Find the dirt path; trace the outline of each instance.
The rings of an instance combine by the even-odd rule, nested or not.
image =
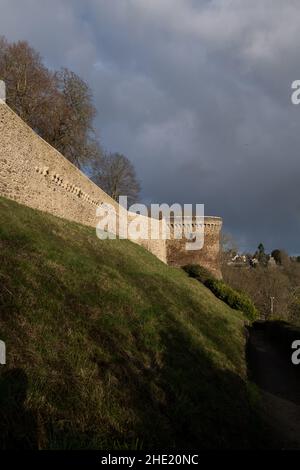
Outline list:
[[[261,390],[265,412],[267,421],[274,433],[275,439],[281,449],[300,449],[300,381],[296,376],[295,369],[291,367],[269,340],[263,330],[257,329],[251,329],[249,341],[249,364],[251,377]]]

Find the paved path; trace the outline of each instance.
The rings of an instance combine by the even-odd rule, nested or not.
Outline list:
[[[296,377],[295,369],[289,365],[272,343],[271,344],[262,330],[252,329],[250,333],[249,346],[249,353],[250,371],[253,379],[261,390],[266,417],[268,423],[274,431],[275,438],[281,449],[300,449],[300,382],[299,377]]]

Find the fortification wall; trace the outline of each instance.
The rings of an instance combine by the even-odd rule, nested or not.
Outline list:
[[[222,219],[218,217],[206,217],[202,220],[197,228],[198,222],[194,219],[191,227],[191,231],[198,231],[204,233],[204,244],[202,249],[198,250],[186,250],[186,239],[176,239],[173,237],[169,240],[166,241],[167,248],[167,252],[166,256],[168,264],[175,266],[183,266],[187,264],[199,264],[207,268],[216,278],[221,279],[222,277],[220,259],[220,234],[222,226]],[[170,223],[170,230],[174,233],[174,223]],[[183,231],[184,229],[184,224],[180,224]]]
[[[0,195],[4,196],[31,207],[45,211],[60,217],[94,227],[99,220],[96,216],[96,207],[102,203],[113,204],[118,214],[120,206],[57,151],[36,134],[29,126],[6,105],[2,103],[0,107]],[[165,240],[140,240],[132,240],[143,246],[164,262],[166,262],[166,245]]]
[[[57,151],[36,134],[28,125],[3,102],[0,106],[0,195],[4,196],[26,205],[84,225],[95,227],[99,220],[96,215],[96,210],[99,205],[106,203],[113,205],[117,213],[124,210],[120,206]],[[186,240],[142,239],[135,240],[128,236],[131,240],[143,246],[164,262],[176,266],[180,266],[190,263],[198,263],[204,265],[220,278],[221,274],[219,263],[219,236],[222,223],[221,219],[205,217],[205,237],[203,249],[195,251],[186,251],[185,246]],[[148,234],[152,225],[160,225],[160,232],[165,222],[143,216],[139,216],[140,223],[148,225]],[[130,221],[133,217],[130,213],[126,213]]]

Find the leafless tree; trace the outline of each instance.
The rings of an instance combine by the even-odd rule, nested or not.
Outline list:
[[[116,200],[121,195],[128,195],[129,204],[136,201],[140,190],[133,165],[123,154],[103,154],[92,123],[96,113],[89,87],[80,77],[73,72],[65,68],[57,72],[50,71],[44,64],[41,57],[27,42],[23,41],[9,43],[4,37],[0,37],[0,78],[6,82],[7,98],[8,105],[18,114],[42,137],[73,163],[91,175],[95,181],[100,186]]]
[[[267,319],[272,318],[280,318],[288,321],[297,316],[295,313],[297,307],[298,314],[300,313],[299,304],[300,299],[298,285],[299,287],[300,266],[295,266],[299,263],[293,263],[296,265],[289,270],[280,266],[273,268],[261,266],[254,268],[247,266],[242,267],[223,265],[222,271],[225,282],[235,289],[246,292],[250,296],[260,313],[262,318]],[[274,297],[274,309],[273,314],[271,314],[271,297]],[[298,316],[298,322],[300,322],[300,317]]]
[[[238,253],[238,245],[236,241],[233,236],[229,233],[227,233],[221,232],[220,246],[221,262],[222,264],[226,264],[234,256]]]
[[[130,204],[137,202],[140,190],[140,185],[137,179],[135,170],[133,165],[127,157],[118,153],[109,153],[103,155],[101,159],[98,160],[94,166],[93,177],[94,182],[98,185],[114,199],[118,200],[120,196],[127,196],[129,205]]]
[[[65,68],[55,74],[61,98],[58,113],[58,124],[52,137],[52,143],[61,153],[78,166],[84,164],[91,159],[94,155],[96,145],[94,137],[93,119],[94,119],[96,112],[95,108],[92,102],[92,96],[88,86],[77,74]]]
[[[73,72],[67,69],[63,69],[58,72],[52,72],[45,67],[39,54],[24,41],[9,44],[3,36],[0,40],[0,78],[6,82],[7,104],[40,135],[48,142],[64,154],[67,158],[78,166],[83,166],[93,156],[95,149],[95,138],[93,126],[93,119],[95,115],[95,108],[92,102],[92,96],[88,85]]]
[[[0,43],[0,78],[6,82],[7,98],[7,103],[32,127],[38,132],[42,133],[44,129],[45,123],[42,118],[43,116],[50,117],[49,112],[57,94],[54,77],[53,73],[48,70],[42,63],[41,56],[24,41],[20,41],[16,43],[9,44],[3,37]]]

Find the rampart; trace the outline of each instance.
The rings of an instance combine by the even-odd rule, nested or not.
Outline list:
[[[6,105],[6,104],[0,103],[0,195],[37,209],[48,212],[60,217],[87,225],[95,227],[98,221],[96,214],[96,210],[99,205],[107,203],[113,205],[118,214],[122,209],[117,202],[112,199],[63,156],[40,137],[18,116]],[[221,218],[205,218],[205,238],[204,247],[197,251],[188,251],[184,250],[185,240],[141,239],[133,241],[143,246],[164,262],[172,265],[179,266],[189,263],[199,263],[208,267],[211,271],[220,276],[220,271],[218,259],[219,251],[219,234],[221,227]],[[141,222],[160,224],[164,223],[140,215]]]
[[[31,207],[48,212],[60,217],[87,225],[95,227],[98,221],[96,214],[97,206],[104,203],[112,204],[118,213],[120,208],[119,204],[111,198],[57,151],[41,138],[18,116],[5,104],[0,104],[0,195],[4,196]],[[164,262],[166,262],[166,245],[165,240],[132,240],[142,245]]]
[[[198,218],[194,216],[186,228],[182,222],[178,222],[176,219],[170,220],[169,227],[171,234],[171,238],[166,241],[166,257],[169,265],[178,266],[183,266],[187,264],[199,264],[205,267],[214,274],[215,277],[222,278],[220,260],[220,234],[222,226],[222,219],[218,217],[202,217]],[[186,233],[190,232],[191,236],[197,232],[203,235],[203,239],[204,243],[202,248],[198,250],[187,250],[186,247],[187,240],[184,238],[176,239],[174,235],[175,231],[184,232],[187,227]]]

